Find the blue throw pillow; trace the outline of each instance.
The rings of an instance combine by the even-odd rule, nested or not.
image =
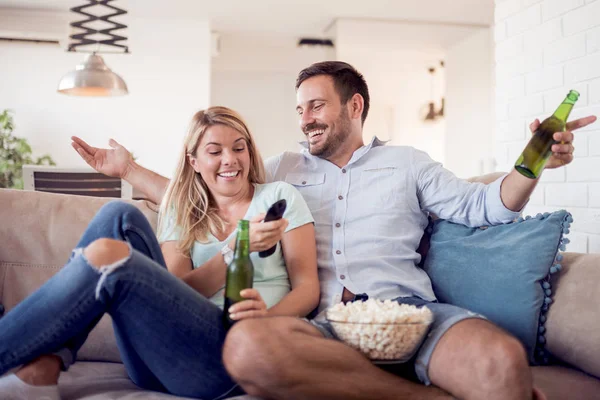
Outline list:
[[[491,321],[515,335],[524,345],[531,362],[537,364],[548,364],[548,355],[544,348],[545,340],[545,315],[552,302],[550,275],[560,271],[562,256],[557,251],[564,251],[569,240],[562,236],[568,233],[572,217],[566,210],[550,213],[540,214],[503,225],[475,228],[470,228],[443,220],[435,221],[432,227],[430,246],[423,267],[431,278],[436,296],[440,302],[453,304],[484,315]]]

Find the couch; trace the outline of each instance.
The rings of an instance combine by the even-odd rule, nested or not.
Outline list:
[[[111,199],[0,189],[0,302],[8,311],[40,286],[61,268],[88,223],[98,209]],[[566,253],[562,271],[553,286],[555,291],[554,303],[548,315],[547,328],[547,349],[565,363],[560,365],[532,367],[535,382],[544,390],[549,399],[600,399],[600,329],[600,311],[598,307],[600,296],[600,254],[588,254]],[[172,399],[177,397],[168,395],[143,391],[128,380],[117,350],[109,316],[105,316],[91,333],[78,355],[78,362],[67,372],[61,375],[59,385],[64,400],[84,399],[89,400],[112,399],[126,400],[137,399]],[[130,201],[141,210],[155,228],[157,219],[156,206],[146,201]],[[250,400],[250,395],[236,398]]]

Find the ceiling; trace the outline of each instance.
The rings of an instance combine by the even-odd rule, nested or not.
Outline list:
[[[440,23],[470,26],[487,26],[493,23],[494,0],[305,0],[120,0],[116,0],[113,4],[129,11],[129,15],[150,18],[208,18],[214,30],[221,32],[262,32],[279,33],[300,36],[316,36],[323,35],[337,18],[356,18],[370,20],[381,20],[403,22],[419,22]],[[0,14],[4,8],[58,11],[67,11],[71,7],[87,3],[83,0],[0,0]]]

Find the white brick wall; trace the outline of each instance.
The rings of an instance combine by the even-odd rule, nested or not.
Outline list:
[[[562,88],[549,91],[544,93],[544,106],[545,114],[549,115],[553,113],[556,109],[559,104],[564,100],[566,93],[564,87],[560,87]],[[578,91],[580,94],[580,96],[577,103],[577,107],[582,107],[588,105],[588,87],[587,83],[578,83],[580,84],[570,85],[569,88]]]
[[[561,87],[563,86],[563,66],[548,66],[542,70],[527,74],[526,79],[526,93],[537,93],[551,89]]]
[[[597,184],[590,184],[589,187],[589,206],[592,207],[599,208],[600,210],[600,183],[595,183]]]
[[[581,95],[577,104],[571,115],[573,119],[592,114],[600,117],[600,0],[496,0],[495,27],[496,55],[496,116],[497,122],[495,152],[498,170],[510,170],[530,136],[528,125],[535,118],[544,119],[554,111],[570,89],[578,90]],[[539,185],[525,210],[525,214],[533,214],[565,208],[573,214],[575,221],[571,229],[569,251],[584,252],[600,252],[600,121],[587,128],[575,133],[575,161],[565,168],[545,171]]]
[[[497,21],[505,19],[509,16],[513,15],[519,12],[522,8],[522,4],[521,0],[506,0],[502,1],[498,1],[496,4],[495,15]]]
[[[587,153],[591,156],[600,156],[600,131],[590,131],[590,136],[588,140],[588,147],[589,153]],[[599,200],[600,203],[600,197],[598,200]]]
[[[598,14],[600,11],[600,2],[594,2],[571,12],[563,17],[564,36],[568,36],[578,32],[585,31],[598,26]]]
[[[597,51],[600,50],[600,26],[599,28],[595,28],[587,31],[586,33],[587,39],[587,47],[589,52],[592,53]]]
[[[590,97],[589,101],[590,105],[599,104],[600,104],[600,79],[592,81],[589,84],[589,89]]]
[[[535,96],[526,96],[513,101],[509,105],[509,118],[528,117],[533,117],[543,112],[544,107],[543,104],[543,96],[539,95]]]
[[[520,33],[524,32],[528,30],[533,26],[540,25],[542,20],[541,17],[541,7],[539,4],[531,7],[519,13],[514,16],[510,17],[506,20],[506,30],[508,36],[513,36]]]
[[[544,61],[549,65],[562,63],[565,61],[586,55],[586,33],[582,31],[582,33],[565,38],[558,41],[545,49],[544,54]]]
[[[600,182],[600,157],[577,157],[570,165],[566,166],[567,176],[567,182]]]
[[[593,253],[600,253],[600,235],[593,235],[591,234],[587,236],[589,237],[588,241],[588,252]]]
[[[546,0],[542,2],[542,7],[543,17],[544,21],[557,17],[581,6],[586,2],[583,0]]]
[[[545,204],[550,206],[577,207],[588,207],[588,185],[584,183],[565,183],[563,184],[549,184],[545,185]]]
[[[571,84],[595,78],[600,78],[600,53],[597,53],[580,58],[565,65],[565,74],[567,78],[567,83]]]
[[[542,50],[545,45],[553,42],[560,38],[562,34],[562,25],[560,20],[556,19],[547,22],[533,29],[526,31],[524,35],[524,47],[526,51]]]

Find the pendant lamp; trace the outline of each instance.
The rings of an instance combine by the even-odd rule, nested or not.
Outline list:
[[[71,23],[72,27],[82,29],[82,33],[74,34],[69,37],[74,41],[69,44],[68,51],[73,52],[86,52],[92,54],[87,54],[83,62],[77,65],[74,71],[67,73],[60,81],[57,89],[59,93],[76,96],[118,96],[128,94],[128,89],[124,80],[106,65],[98,50],[102,46],[110,46],[118,48],[123,53],[128,53],[128,47],[117,42],[128,39],[116,34],[112,31],[128,27],[110,19],[116,16],[126,14],[126,11],[110,5],[115,0],[87,0],[88,4],[72,8],[71,11],[87,16],[87,20]],[[107,15],[94,15],[89,10],[83,11],[96,6],[103,6],[115,11]],[[109,26],[105,29],[92,29],[89,24],[98,21],[103,21],[104,25]],[[86,50],[92,46],[97,48],[92,51]],[[98,35],[103,36],[102,40],[97,39]]]

